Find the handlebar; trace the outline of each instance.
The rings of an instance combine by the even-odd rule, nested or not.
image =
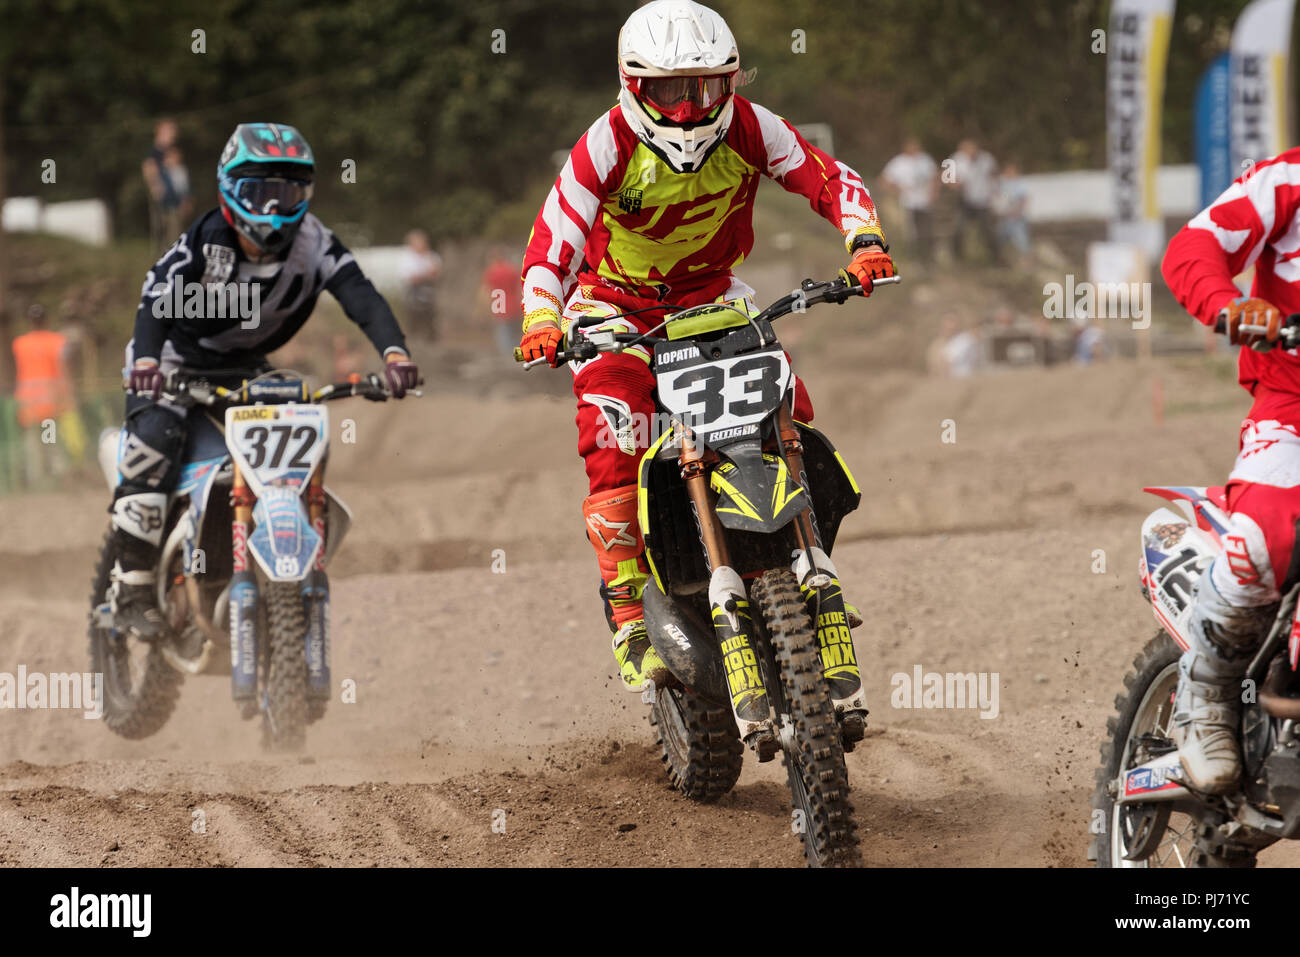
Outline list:
[[[164,375],[162,394],[174,398],[182,398],[200,405],[213,406],[222,403],[257,402],[257,397],[249,398],[249,385],[262,381],[261,377],[244,381],[240,387],[229,388],[212,383],[204,374],[175,370]],[[394,397],[380,376],[372,373],[364,376],[356,375],[347,380],[328,384],[303,397],[303,401],[315,404],[351,397],[361,397],[371,401],[382,402]],[[410,389],[405,394],[418,397],[423,395],[420,390]],[[263,381],[263,385],[271,384]]]
[[[851,297],[869,295],[860,284],[847,282],[842,277],[827,281],[803,280],[799,288],[775,301],[755,316],[747,317],[752,324],[763,320],[769,323],[788,314],[805,311],[810,306],[826,302],[841,304]],[[626,347],[636,344],[652,345],[668,340],[645,333],[618,333],[612,332],[598,332],[575,343],[569,349],[557,350],[554,365],[558,367],[572,361],[586,361],[603,352],[622,352]],[[618,318],[623,314],[613,316],[585,317],[575,324],[579,329]],[[522,349],[515,349],[515,358],[527,370],[541,364],[548,364],[545,357],[524,361]],[[872,281],[871,292],[878,286],[898,284],[903,277],[896,275]],[[676,312],[667,318],[675,318],[696,309],[717,308],[717,304],[711,303]]]
[[[1262,340],[1252,345],[1256,351],[1267,352],[1279,344],[1288,349],[1300,347],[1300,313],[1292,313],[1287,316],[1279,330],[1277,342],[1273,343]],[[1265,336],[1268,331],[1267,326],[1242,323],[1237,331],[1247,334]],[[1226,318],[1221,314],[1215,321],[1215,333],[1226,334],[1228,330]]]

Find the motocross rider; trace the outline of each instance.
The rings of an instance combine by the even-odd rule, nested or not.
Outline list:
[[[1242,770],[1237,738],[1243,677],[1274,616],[1282,591],[1298,579],[1300,554],[1295,546],[1300,504],[1300,353],[1274,348],[1285,315],[1300,311],[1300,275],[1296,258],[1300,242],[1300,147],[1251,168],[1173,237],[1163,259],[1162,274],[1178,301],[1198,320],[1213,327],[1220,321],[1231,342],[1240,346],[1238,380],[1254,399],[1240,432],[1239,451],[1225,489],[1231,524],[1223,535],[1223,550],[1200,581],[1189,626],[1190,646],[1180,661],[1180,680],[1175,699],[1173,736],[1190,783],[1199,790],[1219,794],[1233,789]],[[1255,269],[1250,296],[1242,296],[1232,279],[1253,265]]]
[[[576,317],[640,311],[593,328],[645,332],[676,308],[740,299],[751,311],[753,290],[732,273],[753,247],[753,202],[762,174],[801,195],[842,233],[850,259],[846,273],[869,293],[873,279],[892,276],[894,269],[875,208],[859,174],[808,142],[786,121],[735,92],[741,69],[736,41],[721,15],[691,0],[656,0],[635,10],[621,29],[617,46],[621,91],[618,104],[595,121],[573,149],[534,223],[523,266],[523,358],[554,361],[565,330]],[[650,349],[638,346],[573,365],[579,450],[590,482],[583,513],[602,579],[615,656],[626,688],[635,692],[667,678],[667,669],[647,638],[641,594],[649,573],[637,516],[637,473],[649,428],[635,429],[633,423],[650,421],[655,411]],[[813,414],[805,388],[796,380],[794,416],[808,422]]]
[[[295,128],[283,124],[249,123],[238,125],[223,149],[217,169],[219,205],[196,219],[147,274],[126,356],[126,433],[119,462],[120,480],[111,506],[116,565],[115,625],[149,642],[165,635],[154,584],[168,495],[177,483],[189,424],[186,411],[160,396],[165,375],[175,369],[210,371],[217,382],[231,386],[268,370],[266,354],[284,345],[307,321],[322,290],[328,290],[384,357],[386,383],[396,398],[417,385],[419,376],[392,311],[339,240],[308,209],[313,190],[314,160],[310,146]],[[235,293],[220,305],[216,296],[177,296],[197,284],[203,291],[218,283]],[[239,307],[257,304],[251,316]]]

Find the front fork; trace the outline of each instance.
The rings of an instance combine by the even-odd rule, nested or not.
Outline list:
[[[321,544],[313,567],[304,580],[302,592],[308,626],[305,641],[305,652],[308,671],[307,697],[312,700],[325,701],[330,698],[329,585],[325,570],[326,517],[326,497],[323,484],[324,461],[322,461],[311,478],[307,498],[309,519],[315,532],[320,536]]]
[[[822,549],[813,514],[810,505],[795,518],[794,525],[798,548],[793,565],[793,571],[816,627],[824,675],[831,693],[833,704],[843,726],[846,738],[857,740],[862,737],[867,710],[864,689],[841,584],[834,564]],[[802,442],[789,408],[783,403],[778,412],[777,422],[782,454],[791,473],[807,493]]]
[[[244,717],[251,717],[256,711],[259,650],[258,618],[259,592],[256,576],[251,564],[247,544],[255,498],[236,463],[232,479],[231,502],[233,511],[232,530],[232,572],[229,601],[231,652],[232,697],[239,704]]]
[[[229,599],[233,698],[249,716],[255,711],[257,693],[259,652],[259,587],[249,556],[247,543],[255,498],[239,468],[235,465],[231,496],[234,516],[232,523],[232,574]],[[312,568],[302,582],[302,596],[308,625],[303,641],[308,674],[308,699],[327,700],[330,695],[329,586],[325,571],[326,499],[323,484],[323,461],[310,480],[307,497],[309,519],[322,544]]]
[[[746,588],[738,573],[731,567],[725,541],[710,500],[706,468],[701,450],[696,447],[690,432],[682,428],[681,473],[687,489],[710,571],[709,598],[712,624],[722,653],[733,715],[742,740],[756,752],[760,762],[771,760],[779,749],[779,741],[758,659],[751,640],[752,622]]]

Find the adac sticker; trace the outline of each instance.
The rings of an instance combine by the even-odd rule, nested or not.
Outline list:
[[[231,410],[231,419],[236,422],[249,420],[272,419],[277,418],[277,410],[270,407],[244,407]]]

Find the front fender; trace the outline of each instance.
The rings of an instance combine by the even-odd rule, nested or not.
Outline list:
[[[729,458],[710,472],[710,485],[718,495],[715,511],[721,524],[726,528],[770,534],[783,528],[808,507],[808,497],[796,477],[791,474],[783,458],[777,455],[762,452],[758,441],[725,447],[720,452]]]
[[[308,574],[323,544],[321,538],[313,528],[297,488],[271,486],[264,489],[253,510],[255,528],[246,545],[269,581],[300,581]]]

